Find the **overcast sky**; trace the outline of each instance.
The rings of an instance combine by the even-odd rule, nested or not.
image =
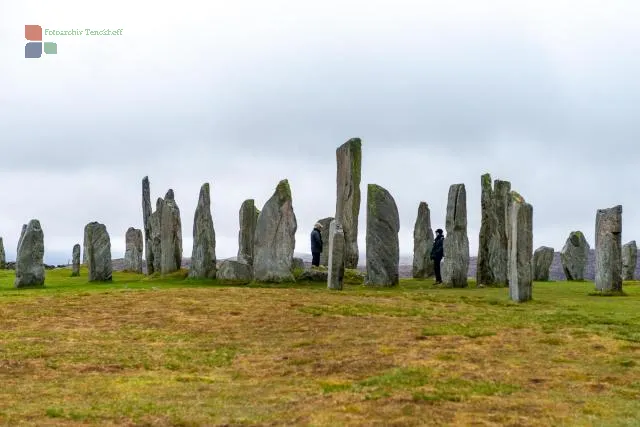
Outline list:
[[[237,255],[238,211],[243,200],[253,197],[261,208],[283,177],[290,181],[298,224],[296,252],[309,252],[309,233],[316,220],[335,213],[335,148],[353,136],[363,140],[362,201],[359,244],[365,250],[367,183],[377,183],[390,191],[398,204],[401,222],[400,253],[412,253],[412,233],[419,201],[429,202],[434,228],[443,227],[448,189],[454,183],[466,183],[471,253],[476,255],[480,222],[480,174],[490,172],[493,178],[508,180],[534,207],[534,246],[548,245],[560,250],[571,230],[582,230],[593,247],[596,209],[623,204],[623,242],[640,238],[638,146],[640,139],[640,1],[528,1],[326,0],[322,2],[263,0],[207,1],[116,1],[25,0],[0,2],[0,232],[9,258],[13,260],[22,224],[35,217],[41,221],[45,236],[45,263],[67,262],[74,243],[81,243],[85,223],[102,221],[111,233],[113,258],[123,257],[125,229],[142,227],[141,178],[149,175],[153,202],[172,187],[182,213],[184,256],[191,256],[193,216],[201,183],[210,182],[218,258]],[[121,36],[44,36],[58,45],[58,53],[37,59],[24,59],[24,24],[38,24],[49,30],[124,29]]]

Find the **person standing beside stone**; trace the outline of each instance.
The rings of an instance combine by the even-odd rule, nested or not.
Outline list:
[[[436,237],[433,244],[430,257],[434,262],[434,271],[436,279],[435,284],[442,284],[441,269],[441,261],[444,256],[444,238],[442,229],[436,229]]]
[[[321,235],[321,231],[323,227],[321,223],[316,223],[311,233],[311,242],[312,262],[312,266],[318,267],[320,264],[320,255],[323,250],[323,243]]]

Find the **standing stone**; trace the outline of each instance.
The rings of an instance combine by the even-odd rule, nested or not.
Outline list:
[[[156,210],[151,215],[149,220],[151,229],[151,253],[153,253],[153,266],[152,270],[156,273],[161,273],[161,267],[162,250],[161,239],[161,220],[162,208],[164,204],[164,200],[161,198],[156,199]]]
[[[398,209],[394,199],[386,189],[374,184],[369,184],[367,191],[367,218],[366,241],[366,268],[367,274],[365,285],[372,286],[392,287],[399,284],[399,241],[398,235],[400,228]]]
[[[292,203],[292,196],[288,180],[285,179],[279,182],[273,195],[266,203],[260,213],[257,221],[254,244],[254,258],[253,262],[254,274],[254,280],[264,282],[276,282],[295,281],[292,272],[292,262],[295,245],[295,234],[297,230],[297,222]]]
[[[533,257],[533,281],[548,281],[549,279],[550,268],[553,260],[554,253],[554,249],[546,246],[542,246],[535,250]]]
[[[635,273],[637,261],[637,247],[636,242],[637,241],[633,240],[622,246],[623,280],[629,281],[634,280]]]
[[[444,244],[444,259],[442,271],[443,282],[445,286],[454,287],[468,287],[469,249],[469,244],[467,230],[467,217],[466,190],[464,184],[454,184],[450,186],[448,197],[446,220],[446,233]]]
[[[433,276],[434,272],[434,264],[430,257],[434,241],[434,234],[431,225],[429,208],[427,202],[420,202],[416,221],[414,227],[414,232],[413,237],[414,241],[413,264],[412,272],[413,278],[420,279]]]
[[[44,255],[44,235],[39,221],[33,218],[28,224],[23,226],[22,232],[19,241],[16,258],[15,271],[15,280],[14,284],[16,288],[33,287],[40,287],[44,286],[45,272],[43,259]]]
[[[507,235],[507,208],[511,184],[507,181],[495,180],[492,188],[490,174],[483,174],[481,178],[481,226],[479,236],[479,245],[477,262],[476,277],[477,284],[484,285],[507,285],[508,242]]]
[[[560,254],[561,261],[564,273],[568,281],[583,281],[590,248],[583,233],[579,231],[573,231],[570,234]]]
[[[210,191],[210,187],[209,183],[204,183],[200,190],[199,198],[194,217],[193,232],[193,246],[189,273],[189,277],[203,279],[216,279],[216,256],[215,247],[216,243],[214,226],[211,212]]]
[[[160,242],[161,246],[160,253],[161,260],[160,265],[161,274],[168,274],[179,270],[181,266],[183,250],[182,245],[182,231],[181,226],[180,211],[174,197],[173,189],[169,189],[166,194],[163,202],[160,217]]]
[[[83,237],[82,252],[82,264],[85,265],[87,264],[87,260],[86,243],[86,239],[85,241]]]
[[[330,233],[330,229],[329,231],[331,221],[333,221],[334,217],[326,217],[319,220],[315,222],[322,224],[321,234],[321,238],[323,242],[323,250],[320,255],[320,260],[319,264],[323,266],[328,266],[328,262],[329,254],[328,245]]]
[[[76,244],[73,246],[72,255],[72,272],[71,276],[76,277],[80,275],[80,253],[81,249],[80,244]]]
[[[597,290],[603,292],[622,292],[622,255],[621,241],[622,223],[622,206],[618,205],[611,208],[598,210],[596,216],[595,255],[595,285]]]
[[[524,302],[532,299],[532,262],[533,240],[533,208],[517,193],[512,190],[509,205],[510,212],[508,216],[509,226],[509,240],[508,244],[509,256],[509,293],[512,300],[518,302]]]
[[[148,176],[145,176],[142,181],[142,202],[143,220],[144,236],[145,258],[147,273],[150,275],[154,273],[154,257],[152,241],[151,221],[152,209],[150,195],[150,185]]]
[[[142,273],[143,269],[142,263],[143,247],[143,235],[141,230],[131,227],[126,231],[125,240],[126,245],[124,261],[126,271],[138,273]]]
[[[338,290],[343,290],[344,269],[344,250],[345,248],[344,233],[340,224],[336,221],[332,220],[329,225],[328,246],[328,270],[327,285],[329,289]]]
[[[336,210],[335,219],[342,225],[345,238],[345,267],[353,269],[357,268],[359,256],[357,239],[358,235],[358,222],[361,199],[360,187],[361,177],[361,160],[362,156],[361,141],[359,138],[352,138],[336,149],[337,171],[337,189]]]
[[[4,248],[3,239],[4,238],[0,237],[0,269],[5,269],[6,267],[6,256]]]
[[[110,238],[105,225],[97,222],[92,222],[85,225],[84,235],[84,239],[86,243],[88,274],[88,281],[108,282],[112,280],[112,264]]]
[[[255,233],[257,221],[260,211],[256,208],[254,199],[248,199],[243,202],[240,208],[239,215],[239,222],[238,249],[237,260],[244,263],[251,265],[253,264],[254,250],[254,245]]]

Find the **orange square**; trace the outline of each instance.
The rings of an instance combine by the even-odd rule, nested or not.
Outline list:
[[[38,25],[25,25],[25,38],[30,41],[42,41],[42,27]]]

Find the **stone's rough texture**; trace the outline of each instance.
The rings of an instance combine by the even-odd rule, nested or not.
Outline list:
[[[39,287],[44,286],[45,275],[45,271],[43,259],[44,255],[44,235],[39,221],[33,218],[28,224],[23,227],[17,250],[15,269],[15,281],[14,283],[16,288],[31,287]]]
[[[160,217],[160,271],[163,275],[177,271],[181,268],[183,250],[182,245],[182,233],[180,211],[175,201],[173,189],[169,189],[166,194],[163,202]]]
[[[5,269],[6,267],[6,256],[2,237],[0,237],[0,269]]]
[[[376,286],[389,287],[399,285],[399,239],[398,235],[400,227],[398,209],[394,199],[386,189],[374,184],[369,184],[367,194],[367,218],[366,241],[366,269],[367,275],[365,284],[369,286]]]
[[[328,277],[328,273],[326,270],[312,269],[305,269],[298,278],[298,281],[317,282],[327,282]]]
[[[75,277],[80,275],[80,256],[81,248],[80,244],[76,244],[73,246],[72,255],[72,273],[71,275]]]
[[[244,262],[232,260],[224,260],[219,265],[217,272],[217,280],[223,280],[236,281],[246,283],[252,282],[252,269],[250,265]]]
[[[447,286],[454,287],[465,287],[468,285],[469,249],[469,244],[467,232],[467,215],[466,190],[464,184],[454,184],[450,186],[448,197],[446,220],[446,234],[444,244],[444,258],[442,270],[443,283]]]
[[[622,206],[618,205],[611,208],[598,210],[596,215],[595,240],[596,269],[595,274],[595,283],[596,289],[602,292],[622,292],[622,252],[621,243],[622,221]]]
[[[82,252],[82,264],[85,265],[87,264],[87,257],[86,246],[86,242],[83,237]]]
[[[623,280],[629,281],[634,279],[637,262],[637,245],[635,240],[633,240],[622,246],[622,270]]]
[[[305,268],[305,264],[303,259],[298,257],[294,257],[292,260],[292,268],[293,270],[298,269],[303,269]]]
[[[511,185],[508,181],[496,180],[492,189],[491,178],[490,174],[483,174],[481,178],[481,226],[479,236],[479,244],[476,273],[476,280],[478,284],[487,285],[507,285],[507,275],[508,247],[507,230],[507,207]]]
[[[151,230],[150,240],[151,253],[155,254],[152,261],[153,265],[152,271],[160,274],[161,268],[161,214],[164,201],[161,197],[156,200],[156,209],[150,216],[149,222]]]
[[[560,254],[561,262],[566,279],[570,281],[575,280],[584,280],[584,275],[590,247],[582,232],[578,231],[571,232]]]
[[[357,268],[359,255],[357,238],[358,234],[358,222],[361,199],[360,185],[361,177],[362,146],[360,138],[352,138],[336,149],[337,171],[337,188],[336,211],[335,218],[342,225],[345,238],[345,268]]]
[[[533,240],[533,209],[531,205],[525,202],[523,198],[515,192],[510,192],[511,196],[508,207],[509,211],[508,219],[509,233],[509,242],[508,246],[509,254],[509,291],[510,297],[513,301],[520,302],[531,300],[532,296],[532,262]]]
[[[238,241],[239,247],[237,257],[237,259],[250,265],[253,264],[255,232],[258,218],[260,211],[255,206],[255,201],[252,199],[247,199],[242,204],[239,213],[239,221],[240,225]]]
[[[126,231],[125,238],[125,254],[124,259],[125,267],[125,271],[139,273],[143,273],[143,258],[142,260],[143,252],[143,235],[141,230],[131,227]]]
[[[427,202],[420,202],[416,221],[414,227],[414,232],[413,236],[414,242],[413,262],[412,271],[413,278],[419,279],[433,276],[434,272],[434,264],[430,257],[431,252],[434,240],[434,234],[431,225],[429,208]]]
[[[254,243],[254,259],[253,264],[255,280],[263,282],[277,282],[294,281],[292,270],[293,254],[295,246],[295,234],[297,230],[297,220],[293,209],[291,192],[288,181],[286,179],[279,182],[274,193],[264,206],[258,217]]]
[[[329,289],[339,290],[343,290],[343,282],[345,269],[344,264],[344,254],[345,246],[344,233],[341,225],[336,220],[332,220],[329,225],[328,246],[328,266],[327,285]]]
[[[198,203],[194,214],[193,235],[193,245],[189,275],[190,278],[211,279],[216,278],[216,254],[215,249],[216,243],[214,226],[211,212],[210,191],[209,183],[204,183],[200,190]]]
[[[533,257],[533,281],[549,281],[549,274],[554,255],[554,249],[546,246],[542,246],[535,250]]]
[[[91,222],[85,226],[84,237],[86,244],[88,272],[88,281],[112,281],[112,263],[110,238],[105,225],[97,222]]]
[[[323,250],[320,256],[320,265],[324,266],[328,266],[329,250],[328,251],[329,237],[329,229],[331,221],[335,218],[332,217],[326,217],[316,221],[322,225],[321,236],[323,243]]]
[[[144,241],[146,260],[146,268],[149,275],[154,273],[154,257],[152,241],[151,221],[152,209],[150,191],[150,185],[148,176],[145,176],[142,181],[142,205],[143,217]]]

